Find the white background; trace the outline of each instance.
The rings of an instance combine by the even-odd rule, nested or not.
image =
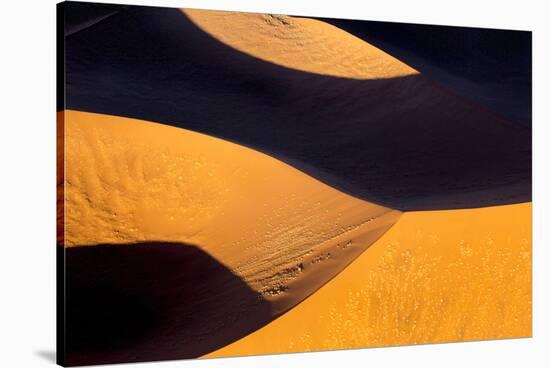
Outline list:
[[[55,217],[55,0],[13,0],[2,2],[0,9],[0,84],[2,93],[0,101],[0,186],[0,367],[40,367],[53,365],[55,345],[55,275],[54,271]],[[329,0],[209,0],[175,1],[125,1],[125,3],[250,11],[343,18],[533,30],[534,54],[534,338],[526,339],[328,352],[192,361],[178,361],[140,364],[141,367],[310,367],[398,366],[447,367],[496,367],[550,366],[550,307],[548,282],[550,275],[548,226],[550,222],[548,189],[550,185],[547,167],[550,156],[548,150],[549,128],[550,80],[548,71],[550,67],[549,44],[548,11],[543,0],[509,2],[501,0],[454,1],[434,0],[373,1]]]

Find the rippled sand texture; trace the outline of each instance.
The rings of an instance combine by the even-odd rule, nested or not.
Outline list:
[[[184,9],[184,14],[200,28],[220,41],[235,49],[265,61],[293,69],[308,72],[355,79],[374,79],[400,77],[417,74],[417,71],[379,49],[344,31],[325,22],[313,19],[293,17],[282,15],[243,13]]]
[[[221,263],[258,293],[258,298],[267,300],[271,307],[266,319],[277,316],[306,297],[334,276],[386,231],[398,218],[399,212],[351,197],[323,184],[287,165],[258,152],[224,141],[182,129],[125,118],[80,112],[65,111],[66,166],[65,243],[67,247],[81,247],[107,243],[111,245],[150,242],[177,242],[195,245]],[[209,297],[215,298],[219,290],[211,290]],[[220,319],[226,311],[214,311]],[[215,317],[204,315],[205,321]]]
[[[467,210],[416,212],[405,213],[388,232],[334,279],[297,307],[257,332],[208,356],[212,357],[398,345],[520,337],[528,337],[532,334],[531,307],[531,203]]]
[[[66,261],[67,362],[73,365],[291,352],[531,336],[531,127],[517,124],[453,92],[385,52],[330,23],[312,19],[274,15],[127,6],[81,23],[78,10],[66,33],[66,106],[59,114],[58,159],[66,164],[59,167],[59,256]]]

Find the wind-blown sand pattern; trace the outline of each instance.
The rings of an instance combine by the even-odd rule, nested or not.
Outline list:
[[[469,210],[410,212],[403,215],[396,225],[334,279],[294,309],[270,324],[241,340],[206,356],[213,357],[385,346],[520,337],[528,337],[532,335],[531,242],[531,203]]]
[[[399,212],[354,198],[325,185],[287,165],[250,149],[200,134],[171,127],[125,118],[70,111],[65,111],[66,170],[65,205],[65,243],[68,248],[107,243],[112,245],[154,242],[194,244],[229,269],[270,304],[270,311],[262,317],[266,320],[274,318],[305,298],[333,277],[387,230],[398,218]],[[205,311],[204,319],[227,318],[227,310]],[[182,337],[189,333],[187,326],[179,326]],[[215,298],[219,290],[210,290],[209,297]],[[209,333],[229,333],[221,329]]]
[[[185,15],[201,29],[229,46],[254,57],[286,67],[307,72],[346,78],[363,79],[376,79],[402,77],[417,74],[417,71],[384,52],[340,29],[318,20],[280,15],[197,10],[183,10]]]
[[[527,95],[508,109],[493,85],[471,80],[455,64],[452,77],[446,76],[445,64],[422,65],[423,56],[394,47],[376,47],[365,40],[377,40],[375,24],[364,33],[354,22],[276,15],[128,6],[67,4],[64,19],[66,97],[58,114],[58,261],[64,273],[63,364],[75,365],[292,352],[531,336],[531,134]],[[507,92],[515,85],[516,71],[504,60],[497,74],[505,76]],[[486,63],[478,63],[477,74],[500,58],[485,49]],[[414,62],[415,69],[396,57],[393,50]]]

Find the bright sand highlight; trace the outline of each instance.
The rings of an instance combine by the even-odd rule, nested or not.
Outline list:
[[[235,49],[265,61],[297,70],[340,77],[360,79],[374,79],[400,77],[417,74],[418,72],[385,52],[342,30],[327,23],[318,20],[278,15],[186,9],[182,12],[201,29],[217,40]]]
[[[65,184],[65,246],[70,247],[105,243],[122,244],[149,241],[179,242],[196,245],[215,258],[242,279],[272,305],[272,315],[278,315],[305,298],[338,273],[377,239],[397,220],[400,212],[360,200],[338,191],[267,155],[226,141],[182,129],[127,118],[72,111],[65,111]]]
[[[531,307],[531,232],[532,216],[530,203],[466,210],[415,212],[405,213],[388,232],[334,279],[292,310],[263,328],[240,340],[207,356],[212,357],[398,345],[520,337],[527,337],[532,335]]]

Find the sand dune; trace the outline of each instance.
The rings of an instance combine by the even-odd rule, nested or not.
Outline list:
[[[66,314],[62,315],[65,322],[66,364],[79,365],[174,358],[195,357],[223,346],[253,331],[270,320],[272,306],[229,269],[196,245],[178,242],[141,242],[125,244],[105,244],[57,249],[66,263],[65,274]]]
[[[416,69],[425,76],[434,80],[467,99],[483,105],[517,123],[531,126],[532,52],[531,32],[415,24],[369,21],[361,21],[334,19],[322,19],[327,22],[352,34],[381,49]]]
[[[288,313],[256,332],[207,356],[212,357],[337,349],[489,339],[532,336],[531,299],[531,203],[469,210],[410,212],[404,214],[388,232],[334,279]]]
[[[65,175],[65,245],[70,248],[95,247],[99,244],[112,244],[98,255],[108,257],[112,246],[127,244],[130,261],[133,244],[148,242],[193,244],[221,264],[269,306],[251,303],[250,310],[245,311],[251,318],[243,319],[239,304],[232,310],[221,308],[203,308],[199,320],[205,324],[202,345],[191,339],[195,325],[179,323],[181,316],[164,330],[156,331],[155,338],[95,357],[104,361],[115,361],[190,357],[199,355],[227,343],[227,336],[240,337],[284,312],[305,298],[337,274],[389,228],[398,218],[399,212],[354,198],[325,185],[287,165],[261,153],[224,141],[182,129],[125,118],[72,111],[65,111],[66,168]],[[206,298],[217,298],[226,288],[220,285],[204,294]],[[176,316],[181,308],[175,300],[172,309],[158,311]],[[132,267],[123,256],[109,267],[120,263],[121,268]],[[170,276],[179,279],[194,277],[188,273]],[[117,270],[107,271],[98,266],[97,272],[111,274]],[[90,360],[91,351],[78,352]],[[185,303],[203,303],[198,297]],[[129,289],[134,290],[140,285],[135,281]],[[172,348],[174,344],[181,344],[187,347]],[[166,287],[181,288],[169,282]],[[223,327],[214,322],[225,320]],[[144,275],[137,271],[137,279]],[[78,275],[78,267],[72,269]]]
[[[418,74],[418,72],[390,55],[340,29],[320,20],[279,15],[183,9],[184,14],[201,29],[219,41],[235,49],[263,60],[292,69],[338,77],[360,79],[371,79],[392,78]]]
[[[60,253],[67,262],[67,363],[82,364],[266,353],[466,340],[530,335],[530,215],[531,203],[493,206],[531,201],[531,129],[506,119],[432,81],[399,60],[338,27],[319,20],[282,16],[145,7],[99,8],[83,20],[68,7],[66,27],[66,109],[59,113],[58,159],[66,164],[59,167],[58,193],[62,206],[58,212]],[[400,212],[400,210],[458,209],[444,211]]]
[[[531,132],[529,128],[508,121],[472,102],[455,95],[394,58],[352,35],[322,21],[261,15],[190,11],[187,15],[176,9],[134,7],[122,11],[87,29],[67,37],[67,106],[71,109],[131,117],[173,125],[219,137],[265,152],[351,195],[402,210],[465,208],[530,201],[531,196]],[[254,44],[255,36],[263,41]]]

